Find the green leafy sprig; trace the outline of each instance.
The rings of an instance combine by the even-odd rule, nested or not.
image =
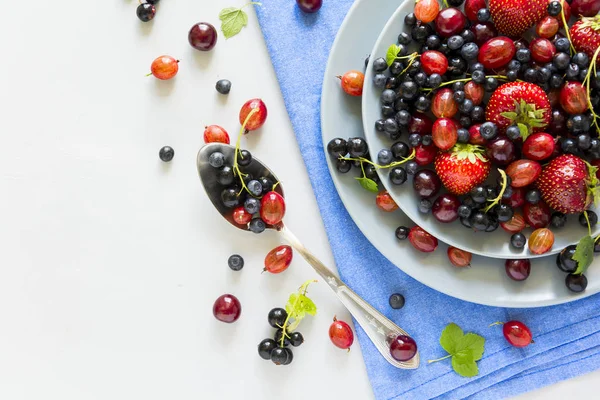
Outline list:
[[[373,180],[367,177],[364,168],[364,162],[372,165],[378,169],[383,169],[392,168],[403,164],[415,158],[415,150],[413,149],[410,155],[402,160],[393,162],[387,165],[380,165],[371,161],[366,158],[362,157],[352,158],[354,157],[345,157],[341,156],[340,159],[350,161],[356,161],[360,162],[361,170],[363,176],[355,178],[360,184],[364,189],[374,193],[378,193],[378,184]]]
[[[428,361],[429,364],[451,358],[452,367],[457,374],[464,377],[473,377],[479,374],[478,366],[476,362],[482,358],[484,351],[485,340],[483,337],[473,333],[464,334],[463,330],[457,324],[451,323],[443,330],[440,339],[440,344],[444,350],[450,354],[438,359]]]
[[[247,14],[243,9],[250,5],[262,5],[258,2],[250,2],[239,8],[232,7],[224,8],[219,14],[219,18],[221,21],[221,29],[226,39],[228,39],[238,34],[244,26],[246,26],[248,22],[248,18]]]
[[[283,325],[279,327],[283,330],[281,337],[280,347],[284,347],[284,341],[287,336],[289,339],[289,333],[295,330],[303,319],[308,315],[315,316],[317,311],[317,308],[313,301],[308,297],[306,295],[308,287],[311,283],[316,283],[316,280],[308,280],[299,288],[297,293],[292,293],[289,297],[285,309],[287,313],[287,317]]]

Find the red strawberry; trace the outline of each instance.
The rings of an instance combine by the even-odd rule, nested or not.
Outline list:
[[[466,194],[477,185],[485,181],[489,174],[491,162],[483,155],[485,149],[480,146],[459,143],[453,147],[451,151],[438,154],[435,161],[435,169],[437,174],[448,191],[454,194],[459,195]]]
[[[596,176],[597,168],[590,165],[578,157],[571,154],[564,154],[553,159],[543,170],[537,181],[537,185],[545,202],[552,208],[565,214],[576,213],[580,213],[587,209],[594,198],[600,198],[596,196],[600,190],[599,182]]]
[[[584,52],[592,59],[596,52],[600,51],[600,15],[589,18],[583,17],[570,28],[570,34],[572,43],[577,51]]]
[[[536,24],[547,15],[548,0],[490,0],[489,7],[494,23],[499,32],[512,37],[521,37],[523,33]]]
[[[542,132],[547,125],[551,122],[551,115],[552,109],[547,95],[541,87],[532,83],[522,82],[511,82],[500,86],[491,96],[486,109],[486,120],[493,122],[498,126],[500,133],[505,133],[506,129],[511,125],[516,124],[521,128],[523,139],[533,132]]]

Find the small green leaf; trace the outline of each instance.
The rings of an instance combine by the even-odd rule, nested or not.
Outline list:
[[[388,66],[392,66],[391,65],[395,60],[398,56],[401,51],[402,51],[402,47],[398,45],[394,44],[388,48],[386,55],[386,61]]]
[[[524,124],[520,123],[516,124],[518,125],[521,135],[524,141],[529,135],[529,131],[528,127]]]
[[[364,177],[358,177],[354,178],[357,179],[362,187],[367,190],[374,193],[378,193],[378,186],[376,182],[368,178]]]
[[[578,267],[574,274],[580,274],[584,273],[593,261],[593,257],[594,241],[592,237],[588,235],[581,239],[576,248],[573,258],[578,263]]]
[[[221,21],[221,29],[226,39],[228,39],[238,34],[244,26],[246,26],[248,22],[248,17],[246,13],[243,9],[245,6],[252,5],[261,5],[257,2],[251,2],[240,8],[231,7],[225,8],[219,13],[219,18]]]
[[[449,323],[442,332],[440,339],[440,345],[450,354],[455,354],[457,350],[456,351],[456,346],[463,336],[463,332],[461,328],[457,325],[453,323]]]
[[[517,117],[517,113],[515,112],[504,112],[500,114],[500,115],[510,120],[515,120]]]
[[[472,377],[477,376],[479,372],[478,367],[475,361],[471,355],[467,354],[457,354],[452,357],[452,366],[455,372],[460,375],[464,377]]]
[[[483,337],[473,333],[468,333],[463,336],[457,344],[456,349],[458,353],[462,353],[464,351],[469,351],[471,354],[474,361],[480,360],[484,352],[484,348],[485,340]]]
[[[476,162],[476,158],[475,154],[471,153],[468,153],[468,159],[470,163],[474,163]]]

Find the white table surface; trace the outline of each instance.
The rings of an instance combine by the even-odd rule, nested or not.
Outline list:
[[[349,354],[332,346],[326,334],[333,315],[349,321],[349,316],[323,284],[312,285],[310,294],[320,309],[317,316],[302,323],[300,329],[307,341],[296,351],[293,365],[279,368],[257,357],[256,344],[273,333],[265,318],[271,307],[284,305],[288,295],[304,281],[316,275],[299,259],[279,277],[261,273],[264,255],[281,242],[274,234],[252,235],[233,229],[213,210],[200,185],[195,168],[195,155],[201,145],[204,125],[221,124],[235,137],[239,107],[249,98],[262,97],[270,110],[265,128],[246,137],[246,146],[276,170],[285,186],[288,210],[285,223],[328,265],[334,264],[321,220],[255,16],[251,10],[248,28],[227,42],[222,36],[212,53],[198,53],[187,44],[187,30],[199,20],[217,24],[221,7],[242,5],[245,0],[212,1],[182,0],[161,2],[155,21],[144,25],[135,17],[135,0],[100,2],[64,0],[45,2],[18,1],[5,5],[0,16],[0,47],[3,58],[0,69],[1,136],[4,148],[0,162],[2,268],[0,275],[0,399],[234,399],[243,398],[270,399],[341,398],[364,399],[373,398],[358,343]],[[599,372],[522,396],[533,399],[592,396],[600,387]],[[233,293],[242,301],[242,318],[232,326],[216,322],[211,311],[213,300],[223,293]],[[181,60],[179,76],[165,83],[145,76],[154,57],[167,53]],[[247,266],[238,274],[228,269],[226,261],[231,253],[243,254]],[[214,84],[220,77],[232,80],[234,88],[227,98],[215,93]],[[165,144],[175,148],[175,159],[168,165],[158,160],[158,150]]]

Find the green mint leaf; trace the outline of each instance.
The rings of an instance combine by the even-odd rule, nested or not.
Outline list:
[[[457,324],[451,323],[445,327],[440,337],[440,344],[444,350],[446,350],[449,354],[454,355],[457,351],[456,346],[463,337],[463,331]]]
[[[584,273],[591,264],[593,260],[594,241],[592,237],[588,235],[581,239],[577,245],[576,250],[573,256],[573,259],[578,262],[578,267],[574,274],[580,274]]]
[[[374,181],[368,178],[364,177],[358,177],[354,178],[357,179],[362,187],[367,190],[374,193],[378,193],[378,184]]]
[[[462,337],[456,345],[456,349],[457,353],[462,354],[466,354],[467,351],[472,357],[474,361],[478,361],[482,358],[484,351],[485,340],[483,337],[473,333],[468,333]]]
[[[257,2],[250,2],[240,8],[231,7],[225,8],[219,13],[219,18],[221,21],[221,29],[226,39],[228,39],[238,34],[244,26],[246,26],[248,22],[248,17],[245,11],[243,11],[243,8],[249,5],[262,5]]]
[[[395,60],[398,56],[402,49],[402,47],[398,45],[394,44],[388,48],[386,55],[386,61],[388,66],[392,66],[391,65]]]
[[[477,376],[479,372],[478,367],[475,361],[472,356],[468,354],[464,354],[460,353],[452,357],[452,366],[455,372],[461,376],[466,377],[472,377]]]

